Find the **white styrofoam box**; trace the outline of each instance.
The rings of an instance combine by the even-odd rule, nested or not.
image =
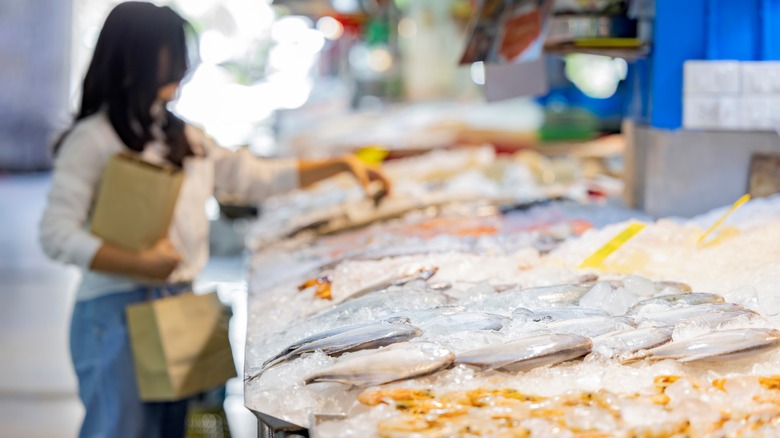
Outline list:
[[[749,130],[772,130],[775,125],[775,120],[776,116],[773,115],[773,110],[776,99],[771,96],[763,95],[744,95],[742,98],[741,108],[742,114],[741,118],[742,122],[742,129]]]
[[[742,102],[741,98],[737,96],[722,97],[714,96],[690,95],[683,98],[683,126],[688,129],[734,130],[742,129],[741,106]]]
[[[683,90],[685,94],[740,94],[742,85],[740,61],[709,61],[689,60],[684,63],[684,77]]]
[[[769,122],[770,126],[767,127],[769,130],[776,131],[780,130],[780,95],[774,95],[768,98],[769,102]]]
[[[742,92],[746,94],[757,94],[780,93],[780,62],[774,61],[761,61],[757,62],[741,62]]]
[[[718,125],[715,129],[734,130],[742,129],[742,101],[741,97],[720,97],[718,100]]]
[[[716,125],[718,120],[718,97],[696,96],[685,96],[683,100],[683,126],[688,129],[708,129]]]

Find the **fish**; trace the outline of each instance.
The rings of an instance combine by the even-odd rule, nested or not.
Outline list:
[[[654,361],[672,359],[685,363],[690,362],[722,362],[752,356],[780,347],[780,331],[772,329],[746,328],[711,332],[691,339],[670,343],[648,350],[642,356]]]
[[[716,329],[722,325],[733,321],[738,318],[743,317],[746,319],[750,319],[761,316],[753,310],[746,309],[740,309],[728,310],[720,312],[716,312],[706,313],[684,320],[678,322],[677,327],[679,328],[687,326],[691,326],[699,328]]]
[[[378,385],[420,377],[431,374],[448,367],[452,364],[455,357],[454,353],[446,348],[433,343],[418,342],[400,344],[368,352],[343,357],[334,364],[320,370],[304,379],[306,385],[321,382],[334,382],[356,387],[362,387]]]
[[[720,312],[724,312],[738,310],[745,310],[745,308],[737,304],[729,303],[714,303],[710,304],[702,304],[654,312],[642,315],[642,319],[658,322],[665,324],[675,324],[681,321],[689,319],[709,313]]]
[[[587,337],[571,334],[540,334],[530,336],[506,343],[492,345],[471,350],[456,356],[454,364],[463,364],[486,370],[526,371],[534,368],[546,365],[552,365],[584,356],[591,351],[592,343]]]
[[[392,314],[404,311],[430,308],[447,305],[451,298],[443,293],[415,288],[399,290],[386,290],[371,293],[356,299],[341,303],[333,307],[326,309],[312,317],[310,321],[316,324],[327,324],[334,325],[340,321],[352,319],[357,312],[376,313],[380,319]]]
[[[327,331],[296,342],[285,348],[278,354],[264,363],[259,372],[247,379],[249,381],[255,379],[270,368],[308,353],[312,353],[319,350],[328,355],[334,356],[349,352],[367,349],[372,349],[411,339],[422,335],[422,330],[410,324],[408,319],[394,318],[390,320],[377,323],[359,324]]]
[[[443,315],[419,324],[418,326],[427,335],[436,335],[438,336],[451,334],[463,331],[486,330],[490,330],[497,331],[502,329],[504,325],[512,320],[504,316],[480,312],[462,312],[448,315]]]
[[[660,326],[658,327],[647,327],[635,329],[618,330],[593,338],[593,351],[601,354],[606,357],[611,358],[633,353],[652,348],[671,342],[674,326]]]
[[[438,267],[432,266],[420,266],[407,269],[407,270],[398,274],[391,278],[378,281],[377,283],[372,284],[350,294],[344,301],[356,299],[368,294],[386,289],[392,286],[402,286],[408,283],[418,280],[427,281],[438,272]]]
[[[680,293],[689,293],[693,290],[691,286],[683,282],[671,281],[652,281],[653,289],[657,292],[661,292],[667,290],[674,290]],[[606,282],[615,289],[621,288],[625,287],[625,282],[621,279],[604,279],[600,281]]]
[[[301,339],[287,346],[282,352],[264,362],[263,366],[265,366],[279,358],[284,356],[307,344],[327,338],[339,335],[345,332],[356,330],[366,327],[376,325],[376,322],[355,324],[337,327],[323,332],[319,332],[307,337]],[[389,323],[410,324],[411,322],[408,318],[396,317],[391,317],[379,323]]]
[[[536,322],[548,322],[566,320],[587,317],[605,317],[609,315],[605,310],[575,306],[567,306],[565,307],[559,307],[541,308],[534,311],[533,312],[532,320]]]
[[[720,295],[708,293],[679,293],[677,294],[664,295],[640,301],[629,308],[627,312],[628,315],[633,315],[641,313],[643,309],[654,306],[662,306],[671,308],[704,304],[725,303],[724,298]]]
[[[419,326],[428,322],[444,316],[455,315],[466,311],[465,307],[457,305],[445,305],[427,309],[403,311],[394,313],[389,317],[408,318],[412,324]]]
[[[531,309],[564,306],[573,306],[578,304],[581,297],[588,292],[591,286],[579,284],[566,284],[534,288],[515,289],[495,294],[473,304],[473,309],[505,315],[509,315],[511,309],[522,307]]]
[[[623,316],[594,316],[565,320],[554,321],[547,324],[545,329],[555,333],[566,333],[575,334],[588,337],[594,337],[619,330],[627,329],[636,327],[636,323],[632,318]]]

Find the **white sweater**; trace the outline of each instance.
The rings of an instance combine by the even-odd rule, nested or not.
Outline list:
[[[46,254],[53,259],[80,267],[84,273],[77,294],[77,300],[87,300],[112,293],[123,292],[148,283],[138,279],[89,271],[92,259],[102,243],[100,239],[88,232],[91,213],[104,168],[111,157],[125,148],[109,121],[106,113],[102,112],[79,121],[61,146],[55,162],[47,205],[40,223],[40,240]],[[209,224],[205,209],[206,202],[212,194],[251,203],[258,203],[272,195],[292,190],[299,185],[296,160],[263,160],[246,153],[233,152],[218,146],[198,129],[187,125],[186,134],[194,150],[205,152],[205,156],[189,157],[185,159],[183,167],[185,175],[169,232],[169,238],[182,257],[182,262],[169,278],[169,282],[191,282],[204,266],[208,257],[208,240]],[[142,156],[149,161],[160,162],[166,154],[166,145],[155,141],[146,146]]]

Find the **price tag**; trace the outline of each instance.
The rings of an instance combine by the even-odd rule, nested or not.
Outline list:
[[[736,201],[726,213],[722,216],[708,229],[707,229],[697,241],[697,245],[700,246],[705,243],[707,237],[711,235],[717,228],[721,226],[726,219],[737,209],[751,199],[750,195],[746,194]]]
[[[642,223],[633,223],[628,226],[620,233],[606,244],[583,261],[579,267],[580,269],[591,268],[596,268],[600,267],[607,257],[619,249],[632,238],[646,227],[646,225]]]
[[[355,153],[356,156],[365,163],[371,165],[380,165],[389,154],[388,151],[378,146],[368,146],[363,148],[362,148]]]

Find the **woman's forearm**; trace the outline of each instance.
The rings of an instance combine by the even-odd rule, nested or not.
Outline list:
[[[320,160],[314,160],[310,161],[304,160],[299,161],[298,166],[299,181],[302,187],[307,187],[315,183],[333,176],[350,169],[345,163],[344,159],[340,158],[334,159]]]
[[[90,265],[91,270],[120,275],[147,278],[155,280],[166,280],[182,260],[168,239],[163,239],[150,249],[139,253],[129,251],[104,243],[96,253]]]
[[[144,270],[142,260],[140,254],[124,250],[104,243],[99,249],[92,260],[90,267],[91,270],[114,274],[129,276],[140,276]]]

